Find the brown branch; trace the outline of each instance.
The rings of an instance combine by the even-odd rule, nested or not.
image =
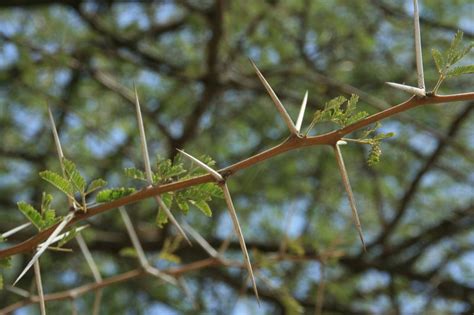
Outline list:
[[[288,138],[278,145],[218,171],[226,178],[240,170],[244,169],[288,151],[300,148],[321,145],[328,145],[332,146],[344,136],[350,133],[376,122],[416,107],[423,105],[474,100],[474,92],[467,93],[439,96],[441,95],[434,95],[421,98],[414,97],[402,103],[368,117],[344,128],[321,135],[308,137],[299,137],[293,136]],[[176,191],[200,184],[216,181],[211,175],[207,174],[159,186],[154,186],[149,188],[145,188],[131,195],[107,203],[99,204],[88,209],[87,213],[79,212],[68,226],[112,209],[138,202],[147,198],[167,192]],[[56,224],[48,229],[43,231],[23,242],[6,249],[0,250],[0,258],[6,257],[21,253],[29,252],[48,237],[55,230]]]

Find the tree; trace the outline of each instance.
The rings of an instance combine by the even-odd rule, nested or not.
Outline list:
[[[0,293],[0,304],[4,312],[28,304],[33,314],[41,304],[36,287],[43,289],[47,313],[91,313],[95,302],[101,313],[288,313],[354,314],[359,313],[473,313],[472,237],[474,218],[473,208],[472,75],[455,76],[472,71],[469,41],[474,37],[468,1],[426,1],[420,2],[424,77],[416,57],[412,2],[396,4],[374,1],[329,2],[325,1],[271,1],[255,3],[212,1],[203,3],[190,1],[135,3],[116,1],[49,1],[2,1],[1,64],[0,231],[10,231],[30,220],[36,224],[8,236],[0,254],[1,259],[16,251],[8,268],[2,269],[5,287]],[[54,232],[73,223],[79,230],[57,251],[47,250],[14,288],[10,286],[32,258],[32,251]],[[135,118],[138,96],[153,174],[148,173],[143,135]],[[247,246],[234,235],[235,220],[229,218],[227,209],[235,208]],[[183,149],[221,172],[214,174],[175,150]],[[154,198],[158,193],[184,231],[178,231],[161,203],[161,213]],[[300,136],[296,121],[307,89],[307,108]],[[353,222],[356,204],[367,249],[362,245]],[[47,110],[49,104],[59,137],[55,143]],[[122,190],[96,192],[104,184],[98,178]],[[253,269],[260,299],[259,306],[249,273]],[[253,268],[247,266],[240,250],[247,247]],[[386,118],[380,128],[367,132],[379,118]],[[91,206],[97,194],[103,203]],[[353,198],[349,203],[346,192],[353,189]],[[223,198],[229,190],[234,203]],[[386,86],[386,80],[404,85]],[[381,141],[391,131],[395,136]],[[257,74],[248,57],[258,66]],[[194,246],[188,246],[183,233]],[[195,190],[176,190],[185,186]]]

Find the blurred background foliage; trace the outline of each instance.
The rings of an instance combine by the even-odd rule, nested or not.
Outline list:
[[[20,199],[39,205],[42,190],[55,193],[37,174],[44,169],[60,170],[47,117],[46,104],[53,108],[66,157],[74,161],[88,179],[103,177],[111,186],[136,185],[122,174],[125,167],[143,167],[134,111],[132,87],[135,82],[140,97],[151,154],[172,158],[180,147],[195,155],[208,154],[222,168],[279,143],[287,136],[287,129],[251,67],[248,57],[255,61],[284,103],[292,117],[296,117],[305,91],[309,91],[308,111],[302,128],[310,123],[312,113],[334,96],[360,94],[360,109],[372,113],[404,101],[407,96],[384,85],[384,81],[416,83],[412,21],[412,1],[275,1],[105,1],[3,0],[0,9],[0,231],[6,231],[26,221],[15,205]],[[353,144],[342,147],[368,244],[368,252],[363,254],[332,151],[325,147],[306,148],[287,153],[235,174],[229,183],[257,274],[262,303],[259,308],[250,287],[245,288],[246,271],[215,266],[185,275],[193,300],[186,299],[182,290],[145,277],[105,288],[101,314],[314,314],[318,289],[324,284],[323,314],[471,314],[474,310],[474,178],[473,103],[452,103],[418,108],[383,122],[382,132],[394,131],[396,136],[384,142],[381,162],[371,169],[365,162],[369,147]],[[437,72],[430,54],[431,48],[445,49],[458,28],[464,32],[465,42],[474,40],[474,4],[468,0],[428,0],[420,2],[426,83],[429,90],[437,81]],[[131,244],[116,210],[88,220],[85,238],[104,276],[109,276],[138,267],[138,260],[118,254]],[[74,241],[70,242],[73,253],[48,252],[40,259],[46,294],[94,281]],[[227,256],[242,259],[223,200],[212,201],[213,217],[208,218],[195,208],[183,218],[216,247],[230,237]],[[127,207],[149,257],[157,257],[165,242],[177,233],[170,225],[161,230],[155,226],[156,206],[152,199]],[[443,94],[472,91],[472,75],[449,80],[440,89]],[[184,264],[207,257],[199,246],[188,247],[183,241],[175,253]],[[30,256],[21,254],[13,259],[13,268],[4,271],[6,284],[10,284]],[[46,303],[50,315],[71,312],[70,301]],[[80,314],[89,314],[94,299],[91,293],[75,301]],[[7,306],[20,298],[5,289],[0,292],[0,306]],[[33,235],[33,228],[11,237],[5,247]],[[68,200],[58,196],[53,206],[64,215]],[[37,305],[19,309],[18,314],[38,314]],[[29,289],[34,281],[30,271],[19,287]],[[176,262],[156,260],[157,267],[174,266]],[[311,132],[320,133],[335,126],[322,125]],[[288,255],[278,256],[283,241]],[[473,63],[472,53],[465,61]]]

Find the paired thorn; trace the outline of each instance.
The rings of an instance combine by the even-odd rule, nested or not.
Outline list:
[[[419,17],[418,3],[417,0],[413,0],[414,8],[414,25],[415,47],[416,62],[417,72],[418,86],[421,90],[425,90],[425,86],[423,68],[422,52],[421,41],[421,35]]]
[[[292,134],[297,135],[299,134],[299,132],[295,126],[291,118],[281,102],[267,81],[259,70],[255,63],[251,60],[250,60],[260,80],[266,89],[268,93],[272,99],[277,109],[284,120],[288,128]]]
[[[386,84],[390,86],[408,93],[414,95],[412,94],[423,97],[426,96],[426,92],[425,89],[422,89],[406,85],[390,82],[386,82]]]
[[[63,218],[63,219],[61,223],[57,226],[53,232],[44,243],[40,244],[38,247],[38,249],[33,257],[17,278],[13,284],[14,287],[19,280],[20,280],[39,258],[49,246],[53,243],[56,238],[66,226],[74,217],[74,212],[72,212]]]
[[[339,140],[334,147],[336,158],[346,192],[348,196],[348,200],[352,211],[353,220],[358,232],[361,241],[363,246],[363,249],[366,253],[366,247],[359,218],[354,196],[351,187],[349,179],[342,155],[339,146],[348,144],[344,141]]]
[[[216,171],[201,161],[189,154],[181,150],[178,151],[183,154],[192,161],[196,163],[205,170],[209,172],[217,181],[223,191],[228,210],[233,224],[234,230],[238,238],[243,255],[246,268],[251,279],[254,292],[257,299],[259,302],[259,297],[256,283],[251,264],[250,259],[246,245],[243,235],[232,199],[226,182],[222,176]]]
[[[144,161],[145,171],[149,185],[153,185],[153,178],[152,174],[151,167],[147,145],[145,131],[140,106],[138,95],[136,87],[134,87],[135,95],[135,101],[137,118],[140,136],[142,154]],[[155,199],[158,204],[165,213],[169,220],[175,225],[179,232],[187,242],[191,246],[192,246],[191,242],[178,222],[170,210],[165,204],[159,196],[155,196]]]
[[[413,0],[414,10],[414,27],[415,49],[416,68],[417,74],[418,88],[402,84],[394,83],[390,82],[386,82],[386,84],[397,89],[401,90],[410,94],[415,95],[422,97],[426,97],[426,91],[425,86],[423,64],[422,52],[421,39],[421,32],[420,28],[419,15],[418,2],[417,0]]]
[[[302,103],[299,114],[297,119],[296,126],[295,126],[298,132],[299,133],[300,133],[303,120],[306,107],[307,103],[308,95],[308,91],[306,91]]]

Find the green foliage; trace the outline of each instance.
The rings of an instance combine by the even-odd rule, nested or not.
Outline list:
[[[371,147],[367,161],[368,166],[374,166],[380,161],[380,157],[382,153],[381,146],[381,141],[388,138],[392,137],[395,135],[393,132],[385,133],[381,133],[375,134],[376,130],[382,125],[378,122],[377,122],[374,127],[366,129],[359,139],[343,139],[348,140],[370,145]]]
[[[172,208],[174,202],[184,214],[187,214],[191,205],[208,217],[212,216],[212,211],[208,203],[214,197],[219,198],[223,198],[222,190],[214,183],[208,183],[190,187],[184,190],[162,194],[160,197],[168,208]],[[178,155],[173,161],[169,159],[158,159],[155,165],[155,170],[152,175],[154,185],[162,185],[174,181],[186,179],[205,173],[200,167],[194,167],[187,171]],[[134,168],[126,168],[124,171],[126,176],[138,180],[147,182],[146,175],[144,171]],[[163,227],[168,221],[166,213],[160,208],[157,213],[155,221],[158,227]],[[201,156],[200,160],[212,167],[216,162],[208,156]]]
[[[96,197],[96,202],[103,203],[112,201],[124,197],[133,193],[136,191],[134,188],[129,188],[122,187],[118,188],[106,189],[99,192]]]
[[[65,194],[72,201],[76,208],[82,209],[85,213],[87,209],[86,204],[86,196],[91,193],[101,188],[107,184],[107,182],[101,178],[93,180],[87,187],[85,178],[79,173],[75,164],[71,161],[63,157],[62,162],[64,169],[64,176],[50,170],[46,170],[39,173],[40,177],[54,186]],[[82,203],[78,203],[75,199],[75,195],[76,193],[80,195]]]
[[[352,124],[368,116],[368,113],[364,111],[358,112],[356,110],[359,97],[353,93],[349,100],[343,96],[339,96],[330,100],[330,101],[326,103],[323,110],[317,110],[314,115],[311,123],[309,127],[306,132],[307,135],[312,128],[313,128],[315,124],[322,122],[332,122],[336,124],[340,127],[344,127],[348,125]],[[347,105],[344,107],[344,103]]]
[[[135,248],[131,247],[124,247],[119,251],[119,255],[123,257],[137,258],[138,256],[136,251]]]
[[[11,266],[11,257],[5,257],[7,258],[0,259],[0,269],[10,268]],[[0,290],[3,289],[3,275],[4,274],[0,273]],[[0,235],[0,243],[4,242],[4,238]]]
[[[21,201],[17,203],[19,209],[38,230],[41,231],[57,223],[61,219],[58,217],[56,217],[55,210],[49,208],[53,198],[50,194],[43,193],[41,207],[39,211],[29,204],[25,202]]]
[[[473,41],[468,45],[464,47],[460,46],[463,36],[463,32],[458,30],[453,39],[451,43],[449,48],[443,53],[436,49],[432,49],[432,56],[434,60],[439,76],[438,82],[433,90],[433,93],[436,93],[439,88],[441,84],[447,77],[451,77],[458,76],[463,74],[467,74],[474,73],[474,65],[460,66],[452,68],[452,66],[458,62],[469,53],[474,45]]]
[[[58,245],[58,247],[62,247],[63,246],[71,240],[77,235],[78,228],[74,228],[76,227],[72,228],[71,228],[59,242]]]
[[[159,258],[177,264],[181,262],[181,258],[173,253],[178,249],[181,242],[181,237],[177,237],[173,239],[169,238],[165,239],[162,250],[160,251]]]

